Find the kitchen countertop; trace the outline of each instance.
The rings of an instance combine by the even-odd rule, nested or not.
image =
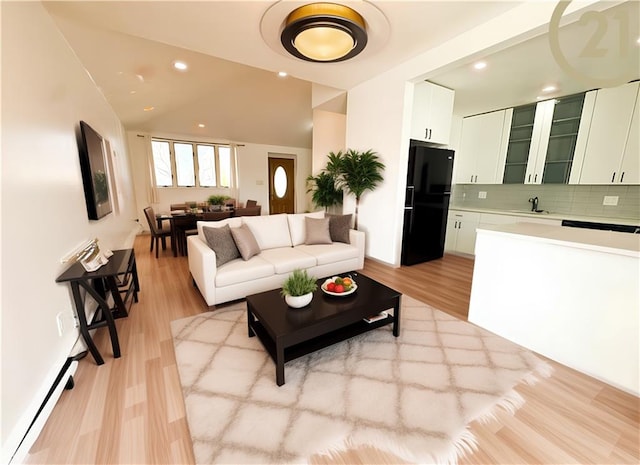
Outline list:
[[[635,234],[620,232],[546,225],[522,222],[522,223],[479,227],[477,231],[492,234],[507,234],[534,241],[566,246],[640,258],[640,234]]]
[[[640,218],[619,218],[593,217],[581,215],[567,214],[544,211],[543,213],[534,213],[524,210],[503,210],[487,209],[463,207],[450,206],[450,210],[466,211],[482,213],[503,215],[523,217],[563,220],[563,219],[590,222],[616,224],[640,226]]]

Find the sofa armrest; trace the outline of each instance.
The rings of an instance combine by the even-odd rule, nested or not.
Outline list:
[[[214,251],[196,235],[187,236],[187,246],[189,270],[200,292],[209,306],[214,305],[216,292],[215,281],[217,268],[216,255]]]
[[[354,246],[358,249],[358,269],[360,270],[364,268],[365,246],[365,232],[351,229],[350,228],[349,235],[350,244]]]

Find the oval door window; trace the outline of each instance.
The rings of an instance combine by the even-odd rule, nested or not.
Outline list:
[[[274,173],[274,179],[273,179],[276,196],[279,198],[283,198],[287,191],[287,178],[285,170],[282,166],[278,166]]]

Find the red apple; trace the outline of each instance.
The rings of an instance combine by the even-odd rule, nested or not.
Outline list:
[[[335,290],[336,286],[334,282],[331,282],[326,285],[326,290],[330,292],[335,292]]]
[[[337,284],[339,285],[335,285],[335,292],[338,293],[343,293],[344,291],[344,286],[341,284]]]

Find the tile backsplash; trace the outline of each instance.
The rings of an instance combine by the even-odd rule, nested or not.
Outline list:
[[[529,198],[538,197],[539,201],[538,208],[553,213],[606,218],[621,218],[640,219],[640,186],[561,185],[557,184],[539,185],[504,184],[498,185],[458,184],[453,186],[451,204],[451,208],[476,208],[502,210],[531,210]],[[619,198],[617,206],[603,205],[604,196],[614,196]],[[480,194],[486,192],[486,198],[479,198]]]

